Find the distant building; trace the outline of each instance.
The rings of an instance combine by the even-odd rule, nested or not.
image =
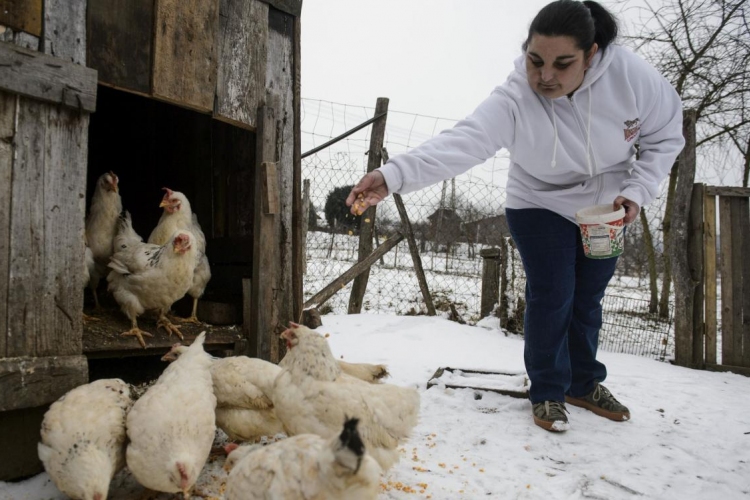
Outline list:
[[[474,221],[464,223],[463,228],[464,234],[470,243],[495,246],[500,244],[503,238],[509,237],[510,233],[505,214],[488,217]]]

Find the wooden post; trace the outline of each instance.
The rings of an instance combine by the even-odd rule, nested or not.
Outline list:
[[[264,104],[258,111],[256,137],[255,190],[252,291],[251,300],[253,316],[250,320],[251,324],[249,341],[254,339],[254,343],[249,343],[249,355],[273,362],[273,347],[279,343],[275,341],[275,330],[278,322],[277,299],[277,282],[279,274],[275,233],[275,214],[266,212],[269,206],[268,193],[265,187],[268,183],[264,176],[268,171],[262,167],[264,163],[275,162],[276,142],[276,124],[274,108]]]
[[[373,123],[370,144],[367,171],[371,172],[381,165],[382,152],[387,115],[384,115],[381,119]],[[376,219],[376,207],[372,206],[367,209],[361,217],[359,240],[359,262],[372,253],[372,241],[373,229]],[[369,277],[369,267],[355,278],[350,297],[348,309],[348,314],[357,314],[361,312],[362,304],[366,290]],[[375,110],[375,116],[387,113],[389,98],[378,98]]]
[[[704,316],[704,303],[705,299],[704,288],[704,256],[703,252],[704,238],[703,202],[704,198],[704,184],[696,183],[693,187],[690,215],[688,238],[688,263],[691,279],[695,286],[693,305],[692,360],[692,365],[699,368],[704,366],[704,333],[705,329]]]
[[[307,272],[307,262],[306,253],[307,235],[309,228],[310,206],[310,180],[305,178],[304,183],[302,201],[302,214],[300,242],[299,244],[300,261],[301,272],[304,276]]]
[[[741,255],[741,264],[742,286],[741,294],[742,298],[741,304],[742,310],[742,330],[741,334],[742,338],[742,354],[740,366],[750,368],[750,260],[747,256],[750,251],[750,201],[746,198],[740,198],[738,215],[739,217],[738,225],[742,240]],[[739,355],[737,360],[740,361]]]
[[[416,243],[413,230],[401,196],[396,192],[393,196],[398,210],[402,225],[402,232],[405,232],[416,275],[419,283],[420,289],[424,299],[429,316],[437,315],[431,296],[422,264],[421,258],[418,247]],[[388,162],[388,155],[387,150],[383,147],[383,163]]]
[[[505,237],[501,237],[500,244],[500,289],[499,310],[500,326],[503,328],[507,328],[509,315],[509,303],[507,291],[508,291],[508,268],[509,260],[508,255],[509,249],[509,245]]]
[[[292,283],[293,293],[293,304],[292,311],[294,318],[299,320],[301,316],[303,307],[303,277],[306,272],[306,239],[308,224],[309,196],[309,180],[307,184],[307,202],[301,199],[302,180],[301,155],[301,21],[299,16],[294,16],[293,52],[293,110],[294,114],[293,129],[294,142],[293,147],[293,213],[292,217],[293,233],[292,237],[293,255]],[[303,204],[300,211],[299,203],[301,200]]]
[[[350,281],[369,269],[373,263],[403,240],[404,236],[400,233],[396,233],[375,251],[364,259],[353,266],[339,277],[337,278],[323,289],[305,302],[304,307],[306,309],[313,306],[318,307],[321,305],[336,293]]]
[[[500,267],[500,260],[501,252],[499,248],[493,247],[480,250],[480,255],[483,259],[480,316],[483,318],[487,316],[492,312],[495,305],[499,303]]]
[[[686,144],[678,160],[678,172],[672,216],[671,237],[668,247],[675,293],[675,310],[682,312],[675,315],[675,363],[682,366],[693,366],[693,308],[696,283],[692,279],[688,255],[690,227],[688,223],[696,165],[695,158],[695,119],[696,115],[694,110],[685,110],[683,120],[683,133],[686,140]]]

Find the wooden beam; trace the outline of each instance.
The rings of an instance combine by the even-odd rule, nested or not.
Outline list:
[[[62,60],[84,66],[86,62],[86,20],[87,0],[44,0],[43,13],[44,17],[42,39],[44,46],[44,52]]]
[[[38,37],[41,35],[42,21],[42,0],[26,0],[22,1],[14,0],[0,0],[0,24],[14,29],[26,32]]]
[[[368,173],[381,166],[384,139],[389,99],[385,98],[377,98],[374,115],[384,115],[372,125],[367,169]],[[373,231],[376,221],[377,206],[371,206],[361,215],[360,222],[358,260],[361,260],[371,254],[373,245]],[[369,266],[355,278],[352,288],[348,308],[348,314],[360,314],[369,278]]]
[[[265,105],[258,109],[255,185],[254,231],[253,242],[252,300],[251,337],[247,340],[256,339],[255,345],[249,345],[250,355],[269,361],[273,361],[273,346],[277,343],[275,330],[278,325],[277,299],[278,261],[275,228],[275,215],[266,213],[263,208],[266,203],[263,199],[267,194],[263,187],[262,170],[261,166],[264,162],[275,161],[276,147],[276,116],[273,107]]]
[[[731,348],[731,358],[722,360],[722,363],[730,364],[743,367],[743,260],[747,260],[747,255],[742,253],[743,249],[743,241],[745,236],[737,229],[742,229],[741,212],[748,213],[748,199],[738,197],[730,197],[730,214],[733,230],[731,252],[730,256],[731,260],[732,286],[732,302],[730,303],[733,329]],[[725,233],[721,233],[722,239]]]
[[[156,0],[155,32],[152,86],[154,97],[194,110],[209,112],[213,110],[216,87],[217,61],[217,35],[219,27],[219,0]]]
[[[0,91],[0,358],[7,355],[7,335],[9,276],[10,233],[11,221],[11,185],[13,162],[13,141],[15,132],[16,105],[19,97]]]
[[[268,5],[258,0],[220,0],[217,82],[214,114],[219,119],[255,129],[257,110],[263,100],[265,93],[268,40]]]
[[[87,65],[98,71],[99,82],[122,90],[133,91],[142,95],[149,95],[151,91],[151,71],[153,59],[154,21],[154,0],[130,0],[126,1],[96,0],[88,0],[87,25]]]
[[[750,377],[750,368],[746,367],[729,365],[721,364],[711,364],[707,363],[705,366],[706,370],[718,372],[729,372]]]
[[[279,214],[279,190],[277,172],[277,164],[274,162],[263,162],[261,165],[261,172],[263,195],[263,210],[265,214]]]
[[[0,90],[47,102],[64,105],[81,111],[92,112],[96,109],[96,92],[97,74],[94,70],[47,55],[2,41],[0,45]]]
[[[501,250],[498,248],[486,248],[479,251],[480,255],[483,259],[483,268],[481,286],[481,297],[480,316],[483,318],[487,316],[492,312],[495,305],[499,303],[500,265]]]
[[[736,197],[750,197],[750,188],[737,187],[717,186],[706,186],[706,195],[713,196]]]
[[[354,265],[319,292],[305,302],[304,308],[318,307],[324,303],[353,279],[365,271],[369,269],[371,265],[383,255],[400,243],[404,238],[403,234],[396,233],[367,257]]]
[[[396,193],[393,196],[402,224],[402,232],[405,233],[409,249],[420,288],[427,310],[429,316],[436,316],[436,310],[431,295],[422,264],[421,258],[412,227],[402,198],[400,194]],[[389,159],[387,150],[383,147],[382,158],[384,165]]]
[[[16,357],[0,359],[0,378],[3,382],[0,386],[0,412],[40,406],[53,402],[73,388],[88,382],[88,365],[85,355],[58,357]]]
[[[293,317],[299,320],[302,314],[304,296],[303,289],[306,266],[305,248],[309,213],[309,190],[306,199],[302,196],[301,125],[301,22],[299,17],[294,18],[293,63],[293,137],[293,195],[292,218],[293,233],[292,238],[293,255],[292,282],[294,301],[292,312]]]

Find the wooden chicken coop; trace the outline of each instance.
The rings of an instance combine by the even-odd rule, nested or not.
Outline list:
[[[86,211],[97,177],[108,171],[117,173],[123,207],[131,213],[135,230],[146,239],[159,219],[163,186],[186,194],[205,234],[212,275],[197,314],[206,324],[182,327],[188,344],[200,331],[207,330],[206,349],[217,353],[232,351],[277,361],[283,353],[277,335],[288,321],[299,317],[302,300],[301,264],[300,83],[300,0],[0,0],[0,430],[0,481],[24,477],[42,470],[36,452],[41,419],[49,404],[74,387],[97,378],[120,377],[130,381],[157,375],[164,369],[158,360],[174,341],[148,317],[139,318],[139,327],[154,334],[144,350],[133,337],[120,337],[130,324],[101,284],[104,309],[97,321],[82,321],[90,303],[81,272]]]

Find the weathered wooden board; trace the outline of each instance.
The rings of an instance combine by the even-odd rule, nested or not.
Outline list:
[[[273,341],[277,332],[275,330],[278,325],[278,302],[285,300],[278,289],[279,263],[278,248],[275,230],[276,215],[263,213],[263,192],[260,166],[263,162],[276,161],[276,116],[272,107],[263,105],[258,111],[256,158],[254,187],[255,191],[252,282],[251,309],[255,314],[251,319],[249,346],[249,355],[274,362],[278,362],[278,343]]]
[[[740,262],[742,285],[741,291],[742,297],[741,303],[742,315],[741,327],[742,347],[742,352],[741,365],[750,369],[750,258],[747,257],[750,255],[750,201],[746,198],[740,198],[738,204],[738,224],[739,232],[742,236],[742,241]]]
[[[113,87],[145,93],[150,93],[153,40],[154,12],[154,0],[132,0],[124,1],[98,0],[88,0],[87,29],[88,40],[87,45],[87,65],[98,71],[99,82]]]
[[[37,356],[79,354],[81,350],[83,289],[82,265],[84,254],[84,226],[89,116],[69,109],[46,106],[48,111],[47,128],[45,143],[43,194],[44,226],[41,284],[43,293],[36,299],[41,301],[41,330],[36,333]]]
[[[750,188],[737,187],[725,186],[706,186],[706,194],[709,195],[731,197],[750,197]]]
[[[29,33],[37,37],[41,35],[42,21],[42,0],[0,0],[0,24],[6,26]]]
[[[7,28],[0,33],[0,42],[7,42],[17,46],[32,50],[37,51],[39,46],[39,37],[27,33],[22,31],[15,31],[11,28]]]
[[[19,98],[16,134],[14,140],[14,161],[11,187],[10,248],[8,295],[7,356],[37,356],[35,337],[42,328],[41,306],[43,265],[42,255],[44,248],[44,206],[42,201],[44,193],[44,157],[47,122],[47,105],[36,101]]]
[[[108,308],[93,314],[99,321],[89,321],[84,325],[83,352],[89,359],[98,359],[114,357],[149,356],[165,354],[174,343],[180,341],[175,335],[170,336],[162,329],[157,329],[154,318],[142,315],[138,322],[140,328],[154,335],[154,338],[146,338],[147,348],[143,349],[134,337],[123,337],[119,335],[130,328],[129,320],[118,310]],[[236,326],[218,326],[207,324],[199,325],[187,323],[178,325],[184,336],[186,345],[192,342],[205,329],[206,333],[205,350],[233,349],[234,343],[240,339],[241,330]]]
[[[63,104],[70,107],[90,112],[95,110],[96,102],[96,71],[76,64],[68,63],[60,59],[8,43],[0,43],[0,65],[3,69],[0,73],[0,90],[18,94],[47,102]]]
[[[284,12],[298,17],[301,15],[302,5],[302,0],[262,0],[277,9]]]
[[[268,30],[268,5],[257,0],[221,0],[218,51],[218,71],[214,112],[216,118],[241,126],[254,128],[258,108],[264,99],[266,74]]]
[[[212,111],[216,86],[217,54],[217,38],[219,23],[219,0],[156,0],[154,56],[152,89],[155,97],[186,107],[201,111]]]
[[[294,76],[293,89],[293,110],[294,114],[293,125],[294,144],[293,149],[293,213],[292,217],[293,231],[292,243],[293,253],[292,283],[294,300],[293,317],[299,320],[302,316],[304,274],[306,270],[305,257],[303,253],[305,248],[305,238],[303,231],[307,231],[308,217],[302,213],[305,209],[309,209],[309,203],[304,205],[302,191],[301,153],[301,21],[299,17],[295,17],[294,22],[293,57]],[[302,208],[299,203],[303,202]]]
[[[88,369],[86,357],[81,355],[75,356],[45,357],[36,358],[28,357],[13,357],[0,359],[0,408],[0,412],[17,409],[36,407],[53,402],[70,390],[88,382]]]
[[[732,266],[733,229],[731,218],[731,198],[721,196],[719,200],[719,223],[720,245],[721,301],[722,352],[722,364],[734,364],[732,348],[734,341],[734,336],[733,291],[734,293]]]
[[[44,0],[44,15],[43,30],[44,52],[64,60],[85,66],[86,58],[86,14],[87,0]]]
[[[291,320],[298,320],[293,316],[294,304],[294,291],[292,286],[293,252],[294,154],[294,17],[271,7],[269,11],[268,57],[266,81],[267,97],[273,104],[276,112],[277,130],[276,142],[277,160],[278,211],[274,229],[278,270],[276,286],[281,297],[278,301],[277,325],[284,327]],[[284,353],[285,345],[275,338],[274,352],[281,358]]]
[[[14,122],[16,114],[16,103],[18,99],[15,95],[0,92],[0,357],[7,356],[7,305],[9,285],[9,256],[10,248],[9,243],[11,208],[11,186],[13,159],[13,152]]]
[[[704,195],[704,241],[705,305],[705,363],[717,364],[717,287],[716,234],[716,196],[710,195]]]

